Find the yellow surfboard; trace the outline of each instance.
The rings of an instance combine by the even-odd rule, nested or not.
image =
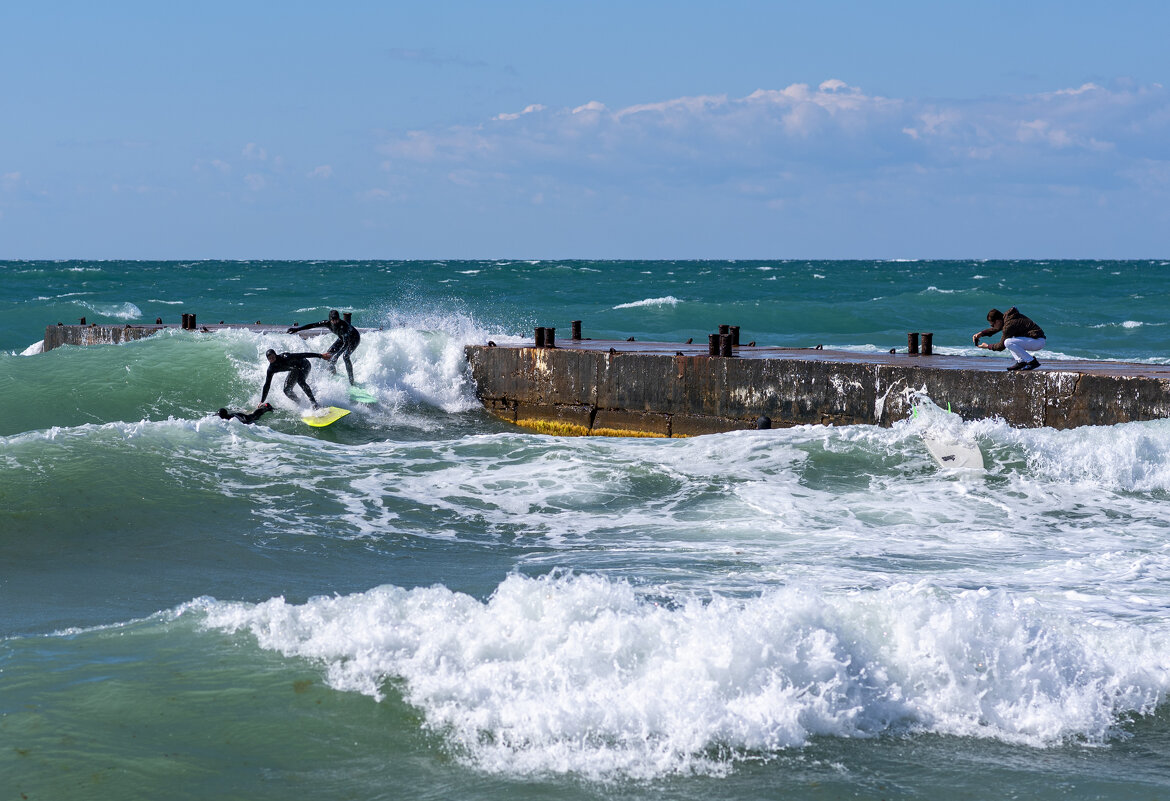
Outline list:
[[[302,415],[302,420],[310,426],[319,427],[325,427],[350,414],[350,410],[331,406],[315,410],[309,411]]]

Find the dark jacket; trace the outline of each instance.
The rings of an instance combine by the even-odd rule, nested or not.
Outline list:
[[[989,337],[996,333],[1003,332],[1000,341],[996,343],[989,343],[987,347],[991,350],[1000,351],[1005,350],[1004,341],[1009,338],[1020,337],[1026,337],[1036,339],[1046,338],[1045,333],[1034,321],[1023,315],[1013,305],[1005,314],[1003,320],[978,333],[979,338]]]

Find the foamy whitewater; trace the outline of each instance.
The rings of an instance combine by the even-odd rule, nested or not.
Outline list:
[[[809,426],[668,440],[546,437],[494,420],[478,404],[463,355],[466,344],[527,342],[533,326],[582,320],[586,337],[684,342],[731,323],[760,343],[880,352],[905,343],[905,330],[933,330],[937,350],[966,354],[988,307],[1017,305],[1049,334],[1042,360],[1113,358],[1152,363],[1166,358],[1167,265],[1147,262],[490,262],[4,263],[0,318],[0,736],[0,772],[13,793],[31,798],[712,798],[1170,798],[1170,420],[1071,430],[1021,429],[946,412],[947,398],[917,397],[917,413],[889,428]],[[60,320],[120,323],[197,311],[202,319],[299,325],[325,318],[331,307],[351,311],[364,332],[353,366],[377,404],[351,404],[346,379],[315,365],[309,380],[320,400],[354,410],[330,429],[308,430],[277,384],[269,397],[278,409],[253,426],[219,420],[214,410],[258,404],[266,349],[324,351],[332,335],[168,332],[130,345],[40,350],[38,332]],[[978,442],[987,471],[942,471],[922,445],[926,431]]]

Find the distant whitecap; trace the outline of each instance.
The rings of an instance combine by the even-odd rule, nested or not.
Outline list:
[[[682,301],[672,296],[657,298],[651,298],[629,303],[617,305],[613,307],[614,310],[621,309],[654,306],[673,306],[677,305]]]

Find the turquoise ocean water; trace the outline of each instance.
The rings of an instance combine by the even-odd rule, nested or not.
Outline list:
[[[880,352],[905,345],[907,331],[933,331],[936,351],[982,355],[969,343],[989,307],[1017,306],[1047,330],[1046,368],[1065,358],[1170,362],[1170,262],[677,262],[483,261],[471,262],[0,262],[0,778],[10,797],[34,799],[711,799],[1170,799],[1170,420],[1064,431],[1012,429],[996,419],[965,422],[991,465],[984,475],[940,472],[922,446],[917,418],[890,427],[806,427],[671,440],[557,438],[531,434],[493,419],[480,409],[466,371],[465,344],[530,340],[534,325],[556,326],[561,340],[579,318],[586,337],[699,343],[721,323],[740,325],[746,342]],[[147,322],[196,312],[200,322],[309,323],[334,308],[350,311],[365,333],[354,368],[380,400],[324,430],[309,430],[277,390],[277,412],[253,427],[212,417],[218,407],[249,408],[259,401],[265,349],[303,349],[295,335],[167,333],[128,345],[38,351],[46,324]],[[310,380],[321,400],[348,406],[345,383],[316,366]]]

